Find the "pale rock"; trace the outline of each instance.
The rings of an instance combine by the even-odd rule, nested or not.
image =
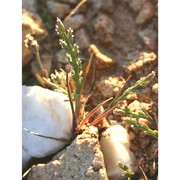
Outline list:
[[[23,8],[27,10],[32,12],[37,13],[37,0],[22,0],[22,8]]]
[[[68,13],[69,15],[70,10],[70,6],[67,4],[57,2],[51,1],[50,0],[46,2],[47,7],[52,16],[56,18],[57,17],[61,19],[64,18]]]
[[[23,129],[24,128],[28,130],[39,134],[45,136],[61,139],[65,139],[70,140],[72,136],[72,117],[70,105],[68,101],[64,101],[69,98],[63,94],[46,89],[39,86],[22,86],[22,128],[23,126],[22,135],[22,140],[23,156],[22,163],[24,168],[30,159],[30,157],[41,158],[55,153],[62,149],[66,144],[64,141],[44,138],[31,134]]]
[[[29,12],[23,9],[22,14],[22,65],[24,66],[29,63],[33,55],[30,50],[26,47],[25,46],[24,40],[26,39],[25,35],[30,34],[34,35],[38,38],[35,39],[41,40],[46,37],[48,33],[47,32],[40,17],[36,14],[31,12]]]
[[[86,31],[84,30],[86,29],[80,28],[82,29],[78,29],[75,34],[76,41],[81,51],[82,50],[89,48],[90,44],[90,39]]]
[[[146,1],[147,0],[129,0],[129,5],[131,9],[135,12],[137,12],[141,9],[143,5]]]
[[[133,53],[129,58],[131,57],[132,58],[128,65],[128,66],[125,67],[125,71],[129,74],[133,74],[131,73],[142,69],[146,66],[144,65],[151,64],[156,61],[157,61],[156,54],[153,52],[137,52],[139,53],[135,53],[133,58]]]
[[[99,1],[95,0],[92,0],[92,5],[94,10],[98,12],[100,10],[107,11],[105,12],[112,13],[114,9],[114,5],[113,0],[97,0]]]
[[[71,18],[66,19],[68,20],[64,22],[64,24],[67,29],[70,28],[74,30],[78,29],[81,25],[85,23],[85,17],[81,14],[74,14],[76,15],[69,17]]]
[[[146,2],[143,6],[139,12],[139,13],[136,18],[135,23],[136,21],[136,24],[140,25],[145,23],[149,20],[155,15],[155,11],[153,6],[151,2]]]
[[[155,83],[152,87],[152,91],[154,94],[158,95],[158,83]]]
[[[96,87],[100,92],[102,96],[106,99],[111,97],[115,97],[116,95],[123,86],[124,86],[125,82],[124,78],[120,76],[121,77],[111,76],[102,76],[98,82],[96,83]]]
[[[106,43],[111,43],[113,40],[112,36],[113,36],[115,29],[116,26],[113,20],[106,15],[105,14],[101,14],[97,16],[94,21],[94,28],[97,34],[97,38],[99,38],[101,42]]]
[[[142,38],[142,39],[147,47],[151,49],[151,50],[155,50],[157,47],[157,43],[158,35],[157,31],[156,31],[151,28],[147,28],[143,30],[138,33],[140,38]]]
[[[134,154],[130,151],[130,145],[129,136],[126,129],[123,126],[119,125],[115,125],[108,128],[102,133],[100,141],[101,149],[103,153],[104,157],[105,164],[107,173],[109,179],[117,180],[121,180],[126,179],[128,178],[122,175],[124,175],[124,171],[117,166],[117,162],[120,161],[122,164],[127,166],[129,170],[133,172],[135,167],[136,161]]]
[[[85,179],[92,180],[108,180],[104,163],[103,154],[100,149],[99,141],[98,136],[98,130],[94,126],[90,126],[90,127],[85,129],[82,133],[78,135],[75,139],[68,147],[57,154],[53,157],[52,161],[46,164],[39,164],[32,166],[32,169],[28,177],[28,180],[44,179],[63,180],[87,180]]]

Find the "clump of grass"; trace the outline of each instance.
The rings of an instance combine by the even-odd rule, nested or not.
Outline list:
[[[155,74],[155,73],[153,70],[151,73],[146,76],[141,78],[132,86],[128,88],[123,92],[122,93],[120,89],[120,91],[109,105],[107,109],[104,112],[104,113],[99,116],[94,120],[93,121],[92,123],[91,121],[91,125],[94,125],[98,123],[105,117],[118,107],[119,103],[127,98],[128,95],[132,93],[139,88],[146,85],[150,83],[150,81],[154,78]]]
[[[69,96],[69,98],[71,105],[73,117],[73,124],[74,136],[81,130],[83,125],[86,124],[93,115],[98,108],[111,100],[112,100],[107,109],[89,124],[94,126],[101,121],[118,107],[121,101],[126,100],[127,96],[135,91],[139,88],[148,85],[155,76],[155,72],[153,71],[146,76],[141,78],[132,86],[126,89],[125,90],[125,86],[120,90],[114,99],[110,98],[101,103],[90,112],[86,116],[81,122],[79,118],[80,112],[81,101],[80,101],[84,86],[84,83],[90,67],[90,63],[92,63],[92,59],[91,57],[87,67],[84,71],[84,75],[82,72],[82,67],[81,60],[79,56],[79,50],[78,45],[74,42],[74,38],[73,31],[70,27],[67,31],[65,27],[59,18],[57,18],[57,22],[55,30],[60,37],[59,43],[66,51],[66,57],[73,68],[69,69],[63,74],[66,75],[66,87],[61,86],[61,78],[56,70],[55,75],[52,75],[50,80],[48,73],[43,67],[39,53],[39,47],[38,43],[31,35],[27,35],[26,45],[28,46],[35,55],[39,66],[41,70],[41,75],[34,73],[37,79],[43,87],[50,87],[54,90],[65,94]],[[150,122],[153,123],[153,119],[146,113],[134,113],[127,109],[117,109],[116,112],[117,113],[129,116],[124,119],[125,122],[140,130],[142,130],[148,135],[158,138],[158,131],[150,129],[147,125],[138,122],[133,120],[132,118],[140,118],[149,119]],[[126,165],[123,165],[120,161],[116,164],[124,171],[124,174],[129,180],[134,173],[130,171]],[[75,86],[69,86],[69,80],[70,76],[71,76]],[[75,103],[75,112],[74,109],[73,100]],[[125,85],[127,85],[128,78]]]
[[[66,71],[66,87],[60,87],[57,82],[53,81],[53,78],[49,79],[47,72],[43,67],[39,53],[39,46],[37,42],[31,35],[27,35],[26,45],[28,46],[35,55],[38,63],[41,70],[42,77],[36,72],[35,75],[37,79],[43,87],[51,87],[55,91],[57,91],[69,95],[73,116],[73,125],[74,133],[79,132],[82,127],[93,115],[96,109],[101,106],[105,103],[111,99],[106,100],[93,109],[80,123],[79,115],[80,117],[81,98],[86,77],[89,71],[90,63],[92,63],[92,59],[91,57],[88,66],[84,71],[84,75],[83,76],[81,60],[79,56],[79,49],[78,44],[74,43],[74,39],[73,30],[70,28],[66,30],[65,26],[59,18],[57,18],[57,23],[55,27],[55,30],[60,37],[59,42],[62,47],[66,49],[66,57],[69,61],[72,68]],[[150,81],[155,77],[155,72],[153,71],[146,76],[141,78],[132,86],[126,89],[125,90],[125,86],[120,90],[116,96],[109,105],[107,109],[95,119],[89,125],[95,125],[101,121],[105,117],[118,107],[119,103],[127,98],[127,96],[137,90],[137,89],[150,83]],[[124,120],[137,128],[142,129],[148,134],[157,137],[157,132],[152,130],[146,125],[141,125],[129,119]],[[123,114],[124,113],[128,114],[130,117],[134,116],[147,118],[147,115],[142,113],[140,114],[134,114],[130,111],[124,110]],[[70,72],[74,85],[70,86],[69,83],[69,74]],[[53,77],[56,77],[60,82],[60,76],[56,71]],[[75,101],[75,111],[74,106],[73,101]],[[128,79],[125,85],[127,84]],[[122,114],[122,109],[121,112]]]

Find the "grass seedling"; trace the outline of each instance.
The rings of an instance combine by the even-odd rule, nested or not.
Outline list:
[[[120,102],[121,101],[125,99],[126,99],[126,98],[129,94],[133,92],[139,88],[150,83],[150,81],[154,78],[155,74],[155,73],[153,70],[151,73],[144,77],[138,80],[135,84],[124,91],[124,93],[118,93],[116,97],[114,99],[110,104],[106,111],[95,119],[91,124],[92,125],[96,125],[98,123],[105,117],[109,114],[116,108],[117,108]],[[120,95],[121,94],[123,95]]]
[[[137,118],[141,118],[149,120],[150,123],[154,125],[155,125],[155,120],[147,113],[143,107],[140,108],[144,111],[142,112],[138,112],[138,113],[130,111],[128,108],[122,108],[114,110],[114,113],[121,115],[127,115],[128,117]]]
[[[83,72],[82,67],[81,61],[79,55],[79,50],[78,45],[74,42],[74,38],[73,31],[70,27],[67,31],[61,20],[57,17],[57,23],[55,27],[56,32],[60,37],[59,42],[62,47],[66,49],[66,56],[69,62],[72,67],[66,74],[66,88],[60,86],[55,83],[50,81],[48,77],[47,71],[43,68],[40,57],[39,52],[39,46],[37,42],[31,35],[27,35],[26,46],[29,47],[36,57],[40,68],[41,69],[42,77],[36,72],[35,75],[37,79],[43,87],[47,86],[56,91],[61,92],[69,96],[73,117],[73,124],[74,134],[80,131],[83,125],[90,119],[97,109],[105,103],[111,99],[106,100],[93,109],[80,123],[80,113],[81,103],[80,99],[83,94],[83,90],[86,78],[88,74],[90,67],[92,63],[93,54],[92,52],[91,57],[89,63]],[[146,85],[153,79],[155,75],[155,73],[153,70],[151,73],[144,77],[138,80],[134,85],[130,87],[125,90],[129,77],[124,86],[118,93],[111,103],[109,104],[108,108],[95,119],[89,125],[95,125],[103,119],[115,109],[116,109],[121,101],[127,98],[128,95],[136,90],[141,87]],[[157,132],[150,129],[144,125],[143,127],[140,124],[132,122],[134,126],[140,129],[142,128],[148,133],[146,134],[151,134],[157,138]],[[73,81],[73,83],[69,84],[69,71]],[[146,117],[146,113],[142,113],[137,116]],[[138,115],[128,112],[130,117]],[[130,123],[131,121],[126,120]],[[71,84],[76,84],[74,85]]]
[[[147,135],[155,137],[157,140],[158,138],[158,131],[157,130],[153,130],[151,129],[145,124],[140,123],[130,118],[126,118],[122,120],[126,121],[125,122],[129,124],[133,127],[139,130],[141,130],[145,132],[146,135],[147,133]]]
[[[128,178],[128,180],[131,180],[131,176],[135,175],[134,174],[134,172],[131,172],[126,165],[123,165],[119,160],[117,164],[118,166],[118,167],[124,171],[124,176],[127,176]]]
[[[76,125],[77,124],[79,123],[80,103],[80,98],[81,94],[83,77],[82,76],[82,68],[81,61],[79,57],[79,49],[77,44],[73,42],[73,36],[74,38],[73,31],[70,27],[67,31],[65,28],[65,27],[59,18],[57,18],[57,22],[56,27],[55,29],[57,33],[61,38],[59,41],[59,42],[63,49],[64,47],[66,51],[66,56],[70,63],[72,67],[71,71],[72,77],[76,86],[74,93],[73,91],[75,103]]]
[[[143,86],[145,86],[149,84],[151,80],[155,77],[155,73],[153,70],[151,73],[146,76],[141,78],[132,86],[125,90],[123,94],[121,96],[121,93],[118,93],[117,95],[109,106],[109,107],[113,107],[118,101],[122,101],[122,100],[126,99],[129,94],[134,92],[135,91],[139,88]]]
[[[123,108],[114,110],[114,113],[121,115],[125,115],[128,117],[123,118],[124,121],[129,124],[133,127],[139,130],[140,130],[144,131],[147,135],[155,137],[157,140],[158,138],[158,131],[156,130],[152,130],[148,125],[140,123],[135,120],[131,119],[133,118],[137,119],[141,118],[149,120],[150,123],[154,125],[155,124],[155,120],[144,110],[145,109],[141,107],[141,108],[143,111],[144,112],[139,112],[137,113],[133,112],[126,108]]]

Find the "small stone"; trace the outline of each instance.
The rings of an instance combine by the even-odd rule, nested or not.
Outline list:
[[[119,125],[115,125],[108,128],[102,133],[100,141],[101,149],[103,153],[104,157],[105,164],[107,173],[109,179],[125,179],[127,178],[123,177],[124,171],[117,166],[117,162],[120,161],[123,165],[127,165],[127,166],[130,171],[134,171],[134,168],[136,161],[134,154],[130,151],[130,143],[128,134],[126,130],[123,126]]]
[[[129,64],[125,69],[125,70],[128,74],[132,74],[131,73],[141,69],[147,64],[149,64],[157,60],[156,58],[156,54],[153,52],[142,52],[138,53],[138,55],[135,55],[134,59],[131,55],[131,59],[132,58]]]
[[[114,9],[114,4],[113,0],[97,0],[99,1],[95,0],[92,0],[92,4],[93,8],[95,11],[104,10],[105,12],[112,13]]]
[[[154,8],[151,2],[146,2],[141,9],[137,17],[136,18],[136,24],[140,25],[145,23],[153,17],[155,12],[154,9]]]
[[[52,16],[56,18],[57,17],[61,19],[63,18],[70,13],[70,6],[67,4],[56,2],[52,1],[48,1],[46,2],[47,6],[47,7]]]
[[[129,133],[129,139],[131,140],[135,139],[135,135],[131,130]]]
[[[144,124],[148,126],[149,126],[150,123],[148,119],[140,118],[139,117],[138,121],[140,124]]]
[[[157,47],[157,41],[158,35],[157,31],[154,30],[150,28],[147,28],[139,32],[140,39],[141,38],[142,38],[146,46],[152,50],[155,50]]]
[[[113,77],[102,76],[98,82],[96,84],[97,89],[101,92],[102,96],[106,99],[107,98],[114,97],[123,86],[125,82],[124,78],[120,77],[116,77],[112,76]]]
[[[129,5],[131,9],[135,12],[138,12],[146,1],[147,0],[129,0]]]
[[[26,47],[25,46],[24,40],[26,39],[25,35],[30,34],[34,35],[38,38],[35,39],[41,40],[46,37],[48,33],[47,32],[40,17],[37,14],[31,13],[25,10],[23,10],[22,13],[22,65],[24,66],[29,63],[29,62],[33,56],[33,55],[30,50]]]
[[[106,43],[111,43],[113,40],[112,36],[113,36],[115,29],[115,24],[112,19],[108,17],[108,16],[104,14],[100,14],[94,21],[94,27],[97,34],[97,38],[99,38],[101,42]]]
[[[77,14],[71,17],[66,21],[64,23],[65,27],[68,28],[70,27],[71,28],[74,30],[78,29],[84,22],[85,24],[85,19],[83,15],[81,14]]]
[[[142,103],[139,102],[141,101],[135,100],[133,102],[128,105],[128,109],[133,112],[140,113],[138,112],[143,112],[142,108],[140,107],[142,107],[147,111],[149,111],[151,108],[153,104],[151,103],[140,102]]]
[[[152,92],[157,95],[158,93],[158,83],[155,83],[152,88]]]
[[[64,101],[68,99],[68,97],[61,93],[56,92],[43,88],[39,86],[22,86],[22,127],[32,132],[34,132],[44,136],[48,136],[50,137],[57,138],[60,140],[49,139],[40,137],[29,133],[23,129],[22,132],[22,147],[24,152],[22,161],[23,163],[23,168],[26,167],[30,157],[42,158],[55,153],[61,149],[65,146],[67,142],[63,141],[63,139],[70,140],[72,136],[72,115],[70,106],[69,102]]]
[[[147,149],[149,147],[150,143],[150,139],[147,137],[146,137],[140,140],[140,147],[143,149]]]
[[[90,40],[88,35],[86,31],[84,30],[86,29],[80,28],[82,29],[78,29],[75,34],[76,42],[78,45],[80,50],[88,49],[90,45]]]
[[[22,8],[26,9],[27,10],[32,12],[37,13],[37,0],[29,0],[31,1],[27,0],[22,0]]]

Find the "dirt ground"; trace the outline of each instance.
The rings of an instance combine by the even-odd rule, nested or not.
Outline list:
[[[103,60],[95,58],[96,61],[101,61],[97,65],[94,84],[92,94],[87,103],[85,109],[88,111],[95,107],[99,103],[108,98],[116,95],[118,91],[122,86],[120,82],[125,81],[131,74],[131,78],[128,84],[130,86],[141,77],[145,76],[155,70],[156,75],[152,82],[148,86],[137,91],[123,103],[127,107],[131,108],[134,112],[138,112],[137,104],[140,103],[156,122],[156,124],[150,127],[157,130],[158,128],[158,65],[158,9],[156,0],[149,1],[147,0],[138,0],[136,5],[132,0],[111,0],[100,0],[102,1],[88,0],[79,8],[75,14],[81,14],[83,19],[69,25],[73,25],[74,29],[75,40],[79,46],[81,55],[84,65],[90,57],[90,53],[87,48],[94,43],[101,53],[112,59],[113,63],[109,65]],[[146,135],[143,131],[137,130],[131,127],[128,127],[131,143],[131,149],[135,154],[138,163],[134,179],[156,179],[158,175],[158,140],[152,137]],[[55,32],[56,16],[47,13],[47,8],[44,0],[40,0],[38,3],[38,12],[42,19],[48,31],[48,36],[40,42],[40,54],[52,55],[52,63],[50,72],[54,72],[55,69],[64,68],[66,67],[68,63],[58,62],[55,54],[60,50],[59,39]],[[23,68],[23,73],[29,72],[29,75],[23,80],[23,84],[30,85],[39,84],[31,72],[31,66],[30,64]],[[120,115],[111,114],[107,118],[112,124],[111,120],[117,121],[125,126]],[[76,7],[78,3],[70,4],[71,10]],[[140,18],[140,12],[143,13]],[[35,61],[34,57],[31,62]],[[65,16],[61,21],[65,20]]]

